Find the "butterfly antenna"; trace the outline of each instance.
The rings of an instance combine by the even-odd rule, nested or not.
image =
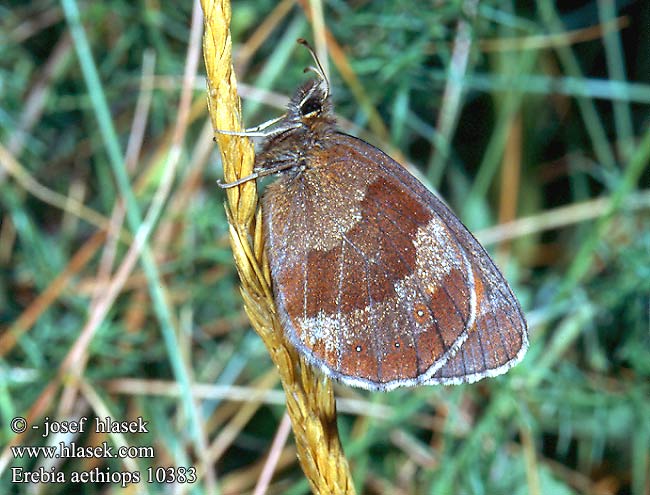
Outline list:
[[[326,97],[329,96],[330,90],[330,86],[329,81],[325,74],[324,70],[314,50],[307,40],[303,38],[298,38],[297,41],[308,49],[316,65],[316,67],[311,66],[304,70],[311,70],[317,74],[325,83],[326,87]]]

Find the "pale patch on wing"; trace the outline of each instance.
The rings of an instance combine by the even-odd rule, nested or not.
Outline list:
[[[454,239],[450,237],[448,232],[438,219],[432,218],[426,226],[418,228],[413,244],[416,250],[416,275],[422,280],[429,280],[433,282],[441,283],[444,279],[454,267],[462,269],[463,265],[468,263],[465,256],[462,263],[459,258],[459,254],[463,254]]]
[[[416,249],[416,273],[397,281],[394,285],[396,293],[402,300],[417,301],[418,297],[414,289],[416,281],[426,281],[426,288],[429,293],[435,293],[441,286],[453,268],[461,270],[467,277],[467,284],[470,294],[468,321],[466,325],[466,332],[471,329],[477,317],[477,296],[473,270],[470,262],[464,251],[438,219],[434,218],[424,227],[419,227],[413,243]]]
[[[347,330],[340,319],[327,314],[322,311],[315,316],[311,317],[301,317],[297,319],[298,326],[303,329],[302,336],[311,348],[315,347],[317,343],[322,343],[325,349],[327,354],[332,354],[337,353],[337,346],[339,342],[338,334]]]

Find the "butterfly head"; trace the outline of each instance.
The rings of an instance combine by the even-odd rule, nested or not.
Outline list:
[[[317,132],[327,130],[334,127],[335,123],[332,104],[330,100],[329,84],[326,78],[319,71],[315,71],[318,78],[310,80],[300,86],[289,102],[286,121],[289,127],[300,128],[307,131]]]
[[[330,98],[330,87],[329,82],[321,65],[312,48],[305,40],[300,39],[297,41],[307,47],[313,58],[315,65],[306,68],[305,72],[313,72],[316,77],[305,82],[298,88],[289,102],[285,116],[279,121],[256,157],[256,169],[263,171],[263,175],[284,171],[293,176],[309,164],[305,157],[314,146],[316,147],[335,132],[336,124],[332,104]]]
[[[332,105],[330,99],[330,85],[322,65],[315,52],[306,40],[301,38],[296,41],[308,49],[313,59],[315,65],[306,68],[304,72],[313,72],[317,78],[308,81],[299,87],[289,102],[286,120],[288,124],[316,132],[324,130],[331,130],[335,124]]]

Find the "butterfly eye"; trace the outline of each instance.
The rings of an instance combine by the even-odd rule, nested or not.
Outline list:
[[[303,103],[300,108],[301,114],[302,116],[306,116],[310,114],[319,112],[322,108],[322,103],[320,99],[316,96],[312,96]]]

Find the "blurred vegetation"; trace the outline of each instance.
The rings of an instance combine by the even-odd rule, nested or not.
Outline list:
[[[339,425],[359,494],[650,494],[650,50],[650,3],[629,1],[539,2],[379,2],[334,0],[323,4],[324,23],[339,51],[330,44],[333,97],[343,130],[364,138],[419,170],[496,256],[528,314],[532,344],[525,361],[503,377],[459,387],[431,387],[380,394],[338,387]],[[221,176],[205,106],[203,68],[192,33],[192,3],[102,2],[6,2],[0,10],[0,485],[3,493],[26,493],[26,487],[11,484],[12,467],[63,471],[141,472],[144,479],[149,467],[196,466],[200,477],[194,484],[143,484],[143,493],[252,493],[271,451],[279,453],[267,494],[301,494],[308,490],[282,423],[284,408],[274,369],[243,313],[228,242],[223,193],[215,184]],[[281,114],[282,103],[304,79],[310,56],[294,42],[298,36],[313,39],[308,2],[239,1],[233,4],[232,38],[247,127]],[[20,415],[33,424],[88,416],[149,420],[149,434],[40,436],[43,430],[14,435],[9,421]],[[10,445],[56,445],[62,441],[86,445],[154,446],[153,459],[14,459]],[[76,484],[32,485],[33,493],[123,493],[118,483]]]

